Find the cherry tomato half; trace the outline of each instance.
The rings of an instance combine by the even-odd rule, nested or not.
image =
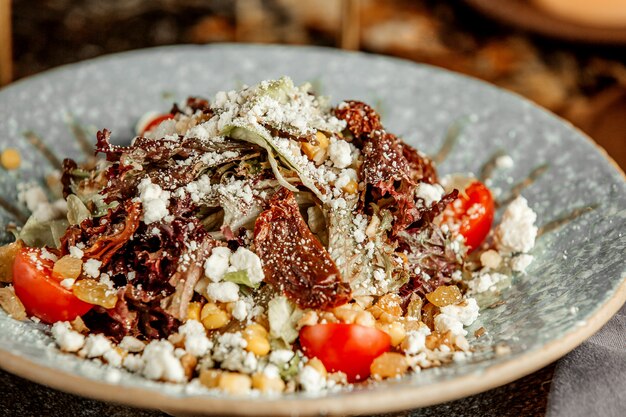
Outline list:
[[[175,117],[171,114],[161,114],[163,115],[158,115],[148,121],[145,125],[140,133],[141,137],[142,136],[155,128],[164,121],[167,120],[174,118]]]
[[[448,224],[454,232],[455,230],[465,238],[465,243],[470,251],[476,249],[486,238],[491,228],[493,221],[495,208],[493,198],[488,188],[482,183],[478,181],[474,181],[466,188],[464,193],[460,193],[459,197],[447,206],[443,213],[443,224]]]
[[[80,300],[70,291],[62,287],[59,280],[55,279],[52,275],[53,262],[42,258],[40,249],[23,248],[16,256],[13,266],[13,282],[15,293],[23,304],[27,313],[38,318],[47,323],[53,323],[59,321],[72,321],[78,316],[82,316],[94,306]]]
[[[346,374],[349,382],[366,379],[370,373],[370,366],[374,359],[391,348],[391,340],[388,334],[378,329],[354,324],[333,323],[304,326],[300,331],[300,343],[306,356],[310,358],[318,358],[329,371],[335,372],[340,371]]]

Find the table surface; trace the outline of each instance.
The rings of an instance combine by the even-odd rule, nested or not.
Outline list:
[[[540,416],[545,414],[550,383],[555,365],[551,364],[532,374],[504,386],[462,399],[422,409],[384,415],[384,417],[402,417],[469,416],[499,417],[512,416]],[[32,416],[37,415],[53,417],[79,416],[136,417],[165,417],[169,415],[159,411],[138,409],[120,405],[101,402],[57,391],[48,387],[34,383],[0,370],[0,378],[4,392],[0,397],[0,416]]]

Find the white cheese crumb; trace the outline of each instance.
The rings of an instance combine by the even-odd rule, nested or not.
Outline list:
[[[82,259],[84,255],[84,253],[81,249],[76,246],[70,246],[69,248],[69,252],[70,256],[75,258],[78,259]]]
[[[207,338],[204,326],[199,322],[195,320],[189,320],[179,327],[179,333],[185,336],[184,342],[185,350],[192,355],[200,357],[205,355],[213,346],[212,342]]]
[[[521,254],[511,258],[510,263],[511,269],[516,272],[523,273],[525,272],[527,267],[531,264],[534,259],[532,255],[525,254]]]
[[[483,266],[490,269],[496,269],[501,265],[502,258],[498,252],[491,249],[484,252],[480,255],[480,261]]]
[[[85,337],[72,329],[70,323],[66,322],[56,322],[52,327],[51,331],[56,343],[63,351],[70,352],[76,352],[82,348],[85,342]]]
[[[498,168],[508,169],[513,167],[514,166],[514,162],[512,158],[508,155],[504,155],[497,157],[495,163]]]
[[[415,191],[416,197],[424,200],[424,206],[430,207],[434,203],[440,201],[444,194],[444,190],[442,186],[438,184],[429,184],[424,182],[420,182],[417,186]]]
[[[271,352],[269,358],[270,363],[272,363],[278,366],[283,366],[289,362],[293,358],[294,352],[290,350],[284,349],[279,349]]]
[[[233,302],[239,300],[239,286],[232,282],[221,282],[217,283],[210,283],[207,287],[207,297],[211,300],[221,302]]]
[[[64,288],[70,290],[73,286],[75,282],[75,279],[71,278],[66,278],[60,281],[60,285]]]
[[[499,273],[489,273],[484,272],[480,273],[475,273],[472,280],[467,283],[469,288],[469,292],[474,294],[496,289],[495,285],[502,280],[508,278],[504,275]]]
[[[83,350],[85,354],[88,358],[100,357],[113,348],[110,340],[101,334],[90,334],[87,338]]]
[[[319,392],[324,388],[326,384],[326,380],[323,375],[319,373],[316,369],[311,366],[304,366],[300,372],[299,371],[298,380],[302,388],[307,392]]]
[[[102,355],[104,360],[110,365],[117,368],[122,366],[122,359],[123,359],[119,352],[118,353],[115,349],[111,349],[107,351]]]
[[[100,268],[102,264],[102,262],[98,260],[94,259],[89,259],[83,263],[83,272],[87,275],[93,278],[95,278],[99,277],[100,273]]]
[[[464,301],[458,304],[445,306],[440,309],[441,313],[445,314],[454,318],[458,320],[465,326],[469,326],[475,322],[479,315],[479,307],[476,300],[470,297],[465,299]]]
[[[150,178],[146,177],[138,184],[139,197],[139,201],[141,201],[143,209],[143,220],[145,224],[150,224],[161,220],[168,216],[169,212],[167,208],[169,204],[170,192],[162,190],[162,188],[157,184],[153,184]]]
[[[232,253],[228,247],[214,247],[210,256],[206,260],[204,265],[205,275],[214,282],[219,282],[228,270],[230,259]]]
[[[429,327],[424,326],[416,330],[409,331],[403,344],[403,349],[406,354],[411,355],[415,355],[425,350],[425,344],[426,336],[431,333]]]
[[[247,305],[243,300],[239,300],[235,303],[232,314],[234,318],[240,321],[242,321],[246,319],[248,312]]]
[[[184,370],[179,360],[174,354],[174,348],[172,344],[165,340],[156,340],[149,343],[145,348],[143,354],[144,365],[141,373],[146,377],[153,380],[163,380],[171,382],[184,382],[186,378]]]
[[[230,257],[231,266],[228,270],[237,271],[246,270],[248,279],[253,285],[259,283],[264,280],[264,275],[260,258],[253,252],[243,247],[239,247],[235,253]]]
[[[329,149],[329,156],[335,167],[342,169],[348,167],[352,163],[352,159],[351,150],[349,143],[344,140],[340,139],[331,138]]]
[[[124,357],[122,364],[124,368],[125,368],[132,372],[140,372],[143,368],[145,364],[143,359],[141,355],[137,354],[129,354]]]
[[[125,336],[120,343],[119,347],[129,352],[137,353],[143,351],[146,345],[140,340],[132,336]]]
[[[463,329],[463,325],[460,321],[455,318],[445,314],[440,314],[435,317],[434,322],[435,330],[441,333],[445,333],[448,331],[455,335],[466,335],[467,331]]]
[[[527,201],[523,196],[518,196],[506,209],[503,215],[501,223],[497,227],[495,231],[495,243],[500,252],[507,253],[528,252],[534,247],[536,235],[538,230],[534,223],[536,219],[536,215],[534,211],[528,207]]]

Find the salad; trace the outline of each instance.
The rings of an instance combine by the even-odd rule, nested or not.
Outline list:
[[[98,132],[94,158],[84,162],[64,159],[57,196],[35,184],[22,184],[18,199],[33,212],[27,222],[15,231],[16,241],[0,248],[0,306],[16,319],[48,322],[58,349],[161,382],[190,384],[237,394],[250,393],[313,392],[390,378],[467,359],[473,354],[470,340],[486,332],[484,327],[468,332],[478,317],[480,296],[499,291],[530,264],[537,231],[536,216],[523,197],[514,198],[504,209],[501,222],[493,228],[496,203],[487,185],[470,175],[439,177],[433,161],[383,128],[379,114],[363,101],[345,101],[335,106],[311,91],[310,85],[296,86],[287,76],[236,91],[220,92],[210,101],[193,97],[164,114],[149,114],[140,121],[130,146],[113,146],[108,129]],[[497,165],[505,169],[513,160],[501,156]]]

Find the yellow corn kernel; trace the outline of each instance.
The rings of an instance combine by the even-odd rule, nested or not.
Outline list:
[[[355,180],[351,180],[341,189],[345,192],[349,194],[356,194],[358,191],[358,184]]]
[[[324,133],[317,131],[315,139],[313,142],[301,142],[301,148],[304,153],[310,160],[314,161],[318,165],[322,163],[326,159],[327,155],[327,149],[329,145],[329,139]]]
[[[311,358],[306,364],[306,366],[310,366],[316,370],[322,377],[326,378],[327,374],[327,371],[323,363],[317,358]]]
[[[219,386],[219,382],[223,372],[215,369],[202,369],[199,374],[199,379],[201,383],[208,388],[216,388]]]
[[[193,355],[192,355],[188,353],[183,355],[180,359],[181,364],[184,370],[186,376],[189,381],[193,377],[193,373],[198,362],[197,358]]]
[[[398,322],[394,322],[390,323],[380,324],[376,327],[385,332],[390,336],[392,345],[393,347],[400,345],[406,336],[406,331],[402,323]]]
[[[200,321],[200,314],[202,306],[200,302],[190,302],[188,306],[187,316],[187,320],[193,320]]]
[[[409,363],[404,355],[396,352],[385,352],[374,360],[371,365],[370,370],[373,377],[381,379],[397,377],[406,373],[409,367]]]
[[[227,312],[221,309],[214,303],[206,303],[202,309],[200,314],[200,318],[202,323],[206,329],[211,330],[218,329],[224,327],[230,321],[230,317],[228,316]]]
[[[376,322],[373,316],[370,312],[366,311],[361,311],[363,312],[358,312],[355,321],[356,324],[368,327],[374,327]]]
[[[333,312],[336,318],[340,320],[341,322],[351,324],[355,322],[358,312],[354,310],[348,306],[341,306],[334,309]]]
[[[66,255],[56,261],[53,267],[53,274],[59,277],[66,278],[77,279],[80,275],[82,271],[82,266],[83,262],[79,259]]]
[[[255,325],[250,325],[244,330],[243,335],[244,340],[247,342],[246,346],[246,350],[253,353],[258,356],[264,356],[268,354],[270,350],[270,345],[269,341],[267,337],[267,333],[263,334],[258,328],[254,327]],[[258,325],[255,326],[263,328]]]
[[[233,394],[244,394],[249,392],[251,388],[252,382],[251,378],[247,375],[239,373],[231,372],[224,372],[219,379],[218,384],[218,388],[228,393]]]
[[[270,377],[262,373],[255,373],[252,377],[252,388],[256,389],[264,393],[273,392],[279,393],[285,391],[285,384],[283,380],[279,377]]]
[[[259,335],[265,336],[269,335],[267,329],[260,324],[258,323],[252,323],[246,327],[245,332],[247,332]]]
[[[1,153],[0,158],[0,162],[6,170],[14,170],[18,168],[21,164],[21,156],[18,150],[13,148],[7,148]]]

